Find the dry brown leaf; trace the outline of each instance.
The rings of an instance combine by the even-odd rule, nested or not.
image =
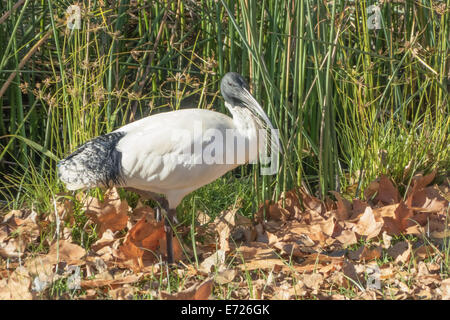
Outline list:
[[[450,300],[450,278],[447,278],[441,282],[441,287],[440,287],[442,294],[442,299],[445,300]]]
[[[413,210],[421,212],[435,213],[444,212],[448,206],[449,202],[441,195],[439,189],[436,187],[428,187],[422,190],[416,191],[412,194],[411,205]]]
[[[98,295],[97,291],[94,289],[90,289],[86,290],[85,294],[80,295],[79,298],[81,300],[96,300]]]
[[[346,199],[342,197],[339,193],[334,191],[330,191],[336,198],[337,200],[337,204],[336,217],[338,221],[344,221],[350,218],[352,214],[352,206],[350,202]]]
[[[268,244],[269,242],[269,238],[267,232],[266,232],[262,223],[258,223],[255,227],[256,235],[256,241],[259,242],[264,242],[262,243]]]
[[[395,218],[395,211],[398,207],[399,205],[398,203],[396,204],[388,205],[380,207],[373,209],[373,212],[376,218],[384,218],[386,217]]]
[[[339,294],[334,294],[328,297],[332,298],[330,299],[333,300],[348,300],[348,298],[343,295]]]
[[[294,221],[290,224],[285,226],[286,230],[292,235],[304,237],[308,237],[310,240],[317,241],[320,243],[324,243],[330,237],[321,230],[330,230],[330,224],[335,224],[332,220],[324,222],[322,218],[321,222],[310,224],[301,223]]]
[[[408,198],[415,193],[423,189],[428,185],[434,180],[436,174],[436,170],[425,176],[421,173],[415,175],[412,179],[411,187],[407,192]]]
[[[277,258],[271,258],[267,259],[257,259],[246,261],[236,267],[240,268],[242,270],[257,270],[261,269],[266,270],[270,270],[276,268],[283,267],[284,265],[283,261]]]
[[[423,245],[418,248],[414,250],[414,256],[417,262],[418,261],[419,261],[427,259],[433,256],[436,252],[435,248],[433,246],[429,245]]]
[[[64,261],[68,264],[79,264],[81,259],[86,255],[86,250],[83,248],[77,245],[65,240],[61,240],[58,242],[56,242],[51,246],[47,257],[56,263],[60,261]]]
[[[196,284],[185,290],[178,292],[174,294],[170,294],[165,292],[160,293],[162,299],[169,300],[207,300],[210,296],[212,292],[213,284],[214,284],[213,279],[207,279],[201,283]]]
[[[114,238],[114,236],[113,232],[109,229],[103,233],[103,234],[101,238],[91,245],[91,249],[96,252],[106,246],[111,246],[117,239]]]
[[[348,285],[348,282],[344,275],[341,271],[337,271],[336,269],[336,271],[326,278],[326,281],[331,284],[338,287],[343,287]]]
[[[96,252],[96,253],[104,262],[113,260],[116,255],[117,257],[117,249],[120,242],[120,240],[116,240],[112,247],[108,246],[106,246]]]
[[[157,222],[148,215],[139,220],[128,233],[124,242],[119,248],[119,257],[123,260],[132,260],[135,264],[135,266],[144,267],[144,260],[151,263],[157,260],[155,253],[159,252],[160,240],[165,239],[164,221]]]
[[[282,194],[280,201],[279,199],[279,204],[282,204],[284,198],[284,208],[288,211],[290,212],[290,217],[293,217],[299,214],[301,206],[296,192],[294,191],[296,190],[292,190]]]
[[[400,199],[400,195],[398,191],[394,186],[389,178],[385,176],[381,176],[379,180],[378,193],[376,197],[375,196],[375,201],[380,201],[387,205],[392,204],[398,203]]]
[[[252,220],[248,218],[238,214],[236,214],[235,219],[235,225],[236,225],[233,231],[231,236],[234,242],[238,243],[242,241],[249,242],[255,241],[257,237],[257,232],[253,225],[253,224]]]
[[[361,254],[360,259],[360,260],[364,261],[368,261],[381,258],[382,254],[382,248],[379,246],[375,246],[377,247],[370,248],[364,247],[364,249]]]
[[[368,203],[365,202],[358,199],[354,199],[353,201],[353,205],[351,217],[350,216],[349,221],[356,222],[360,219],[361,215],[363,215],[367,207],[369,207]]]
[[[303,297],[304,296],[307,294],[307,289],[303,282],[301,280],[297,280],[299,281],[294,285],[289,288],[290,292],[290,295],[296,299],[299,297]]]
[[[0,225],[0,243],[2,242],[9,236],[10,232],[10,228],[6,225]]]
[[[358,250],[352,251],[350,251],[347,253],[347,257],[351,260],[357,261],[360,260],[361,255],[363,251],[365,248],[365,246],[362,246],[357,249]]]
[[[137,282],[141,279],[142,275],[143,274],[135,274],[127,276],[113,279],[107,279],[103,278],[86,280],[81,280],[81,288],[84,289],[88,289],[106,286],[112,287],[120,285],[128,284]]]
[[[442,231],[434,231],[430,233],[431,238],[438,239],[442,239],[450,237],[450,230],[446,230]]]
[[[358,295],[359,298],[365,300],[377,300],[376,296],[376,292],[372,290],[364,290],[366,291],[359,292]]]
[[[416,287],[413,293],[413,296],[417,299],[426,300],[430,300],[432,299],[432,295],[430,287],[423,285]]]
[[[264,205],[259,208],[256,216],[258,221],[260,222],[268,220],[277,221],[282,221],[284,222],[291,219],[295,216],[300,214],[300,203],[294,189],[290,191],[282,193],[277,203],[271,204],[267,199]]]
[[[394,278],[396,274],[396,270],[395,269],[391,263],[387,264],[389,265],[385,265],[380,268],[380,280],[386,280]]]
[[[115,300],[133,300],[135,293],[139,290],[135,287],[129,286],[123,287],[111,290],[108,291],[108,294]]]
[[[312,254],[307,256],[305,260],[299,265],[293,265],[292,268],[300,273],[308,272],[321,271],[325,267],[324,273],[328,272],[327,269],[332,269],[328,265],[332,265],[339,269],[344,261],[343,257],[333,257],[321,254]]]
[[[265,244],[257,242],[248,244],[250,246],[241,246],[236,249],[236,258],[239,262],[243,260],[243,263],[237,266],[242,270],[268,269],[272,269],[276,266],[282,266],[285,264],[279,258],[273,250]]]
[[[301,189],[302,201],[302,202],[306,209],[308,209],[318,215],[320,215],[324,213],[325,209],[323,202],[319,199],[310,195],[309,195],[302,190]]]
[[[304,274],[302,279],[305,286],[309,288],[314,290],[318,290],[323,283],[324,279],[323,275],[319,273],[312,273],[314,274],[305,275]]]
[[[25,214],[25,212],[20,210],[11,210],[5,215],[3,217],[2,223],[7,224],[5,223],[10,223],[10,221],[12,221],[16,219],[21,219]]]
[[[197,222],[198,220],[199,225],[204,225],[210,222],[211,218],[210,216],[202,211],[199,211],[196,216]]]
[[[338,241],[339,241],[345,246],[349,246],[353,244],[357,243],[357,239],[354,231],[350,230],[343,230],[340,235],[335,237]]]
[[[393,206],[389,206],[389,210],[384,210],[383,214],[386,214],[383,218],[384,224],[382,230],[388,234],[393,235],[397,235],[405,232],[411,222],[409,220],[413,212],[403,205],[402,205],[403,202],[395,205],[395,210]],[[386,215],[389,212],[393,213],[393,216],[390,217]]]
[[[249,227],[253,225],[253,223],[251,219],[239,214],[236,214],[235,217],[235,224],[236,226],[240,226]]]
[[[221,271],[225,268],[224,264],[225,262],[226,254],[224,250],[219,249],[218,251],[217,251],[207,258],[201,263],[199,267],[199,271],[208,274],[211,272],[214,272],[214,268]]]
[[[345,260],[343,264],[342,269],[343,274],[348,278],[346,279],[348,282],[346,287],[350,286],[352,283],[352,285],[357,284],[363,287],[362,284],[362,280],[358,275],[355,266],[349,261]],[[345,284],[345,279],[344,282]]]
[[[23,244],[22,246],[20,242],[15,239],[12,239],[5,243],[0,243],[0,256],[6,258],[18,258],[24,255],[24,250],[22,250]]]
[[[56,259],[52,257],[47,255],[48,256],[39,256],[26,261],[24,265],[33,280],[33,286],[38,288],[34,288],[35,291],[42,291],[58,278],[54,271],[54,267],[57,262],[55,261]]]
[[[59,198],[59,199],[56,203],[57,214],[62,221],[68,222],[73,224],[75,222],[73,214],[74,210],[74,208],[73,201],[66,198]],[[49,215],[49,219],[52,223],[55,219],[54,215]]]
[[[386,231],[384,231],[382,235],[383,243],[382,247],[385,249],[388,249],[391,245],[391,243],[392,237],[388,235]]]
[[[143,218],[146,217],[153,220],[156,220],[156,214],[154,209],[148,206],[141,204],[139,200],[137,207],[136,205],[136,207],[133,211],[127,222],[127,227],[129,230],[133,228],[133,226]]]
[[[121,230],[127,226],[128,216],[128,204],[126,200],[121,200],[116,188],[113,188],[106,191],[104,197],[103,203],[96,198],[88,197],[84,204],[85,212],[99,227],[98,233],[101,238],[104,232],[108,229],[115,231]]]
[[[235,277],[237,273],[237,271],[233,269],[228,269],[217,273],[217,274],[214,279],[216,283],[223,285],[228,283],[232,282]]]
[[[377,222],[373,213],[372,209],[369,207],[367,207],[364,212],[364,213],[360,218],[359,220],[353,228],[352,230],[361,235],[366,236],[368,240],[369,239],[376,237],[380,232],[383,225],[383,222]]]
[[[243,245],[237,248],[236,247],[236,251],[237,259],[242,260],[240,259],[248,260],[258,258],[271,258],[276,257],[276,256],[272,249],[265,244],[257,242],[252,242],[247,245]]]
[[[426,232],[424,232],[424,228],[418,225],[413,225],[406,228],[405,234],[418,235],[422,235]]]
[[[0,281],[0,300],[31,300],[33,297],[31,291],[31,278],[28,272],[25,267],[18,267],[15,271],[11,273],[9,279],[4,279]]]
[[[420,278],[428,277],[431,276],[430,271],[429,271],[426,263],[422,261],[419,261],[417,265],[417,276]]]
[[[274,245],[280,241],[280,239],[274,234],[270,232],[266,231],[265,230],[266,237],[267,235],[267,241],[268,239],[267,243],[270,245]]]
[[[46,288],[52,283],[61,277],[61,275],[55,273],[55,265],[60,262],[64,262],[68,265],[81,265],[86,263],[83,259],[87,252],[81,247],[66,240],[60,240],[59,242],[55,242],[50,248],[49,252],[47,255],[35,257],[26,261],[24,265],[33,281],[33,290],[39,292],[43,291]]]
[[[61,237],[62,240],[66,240],[72,242],[73,242],[72,235],[72,229],[67,227],[64,227],[62,232]]]
[[[108,266],[103,258],[96,256],[90,256],[86,257],[86,277],[89,278],[95,275],[96,274],[101,274],[107,271],[108,270]]]
[[[401,232],[405,231],[408,226],[412,223],[410,219],[413,215],[413,211],[407,207],[405,203],[401,201],[395,211],[395,219],[398,225]]]
[[[388,249],[387,250],[388,255],[389,255],[393,258],[394,258],[395,263],[399,264],[403,264],[407,262],[410,259],[411,255],[411,244],[406,241],[402,241],[395,244],[395,245]]]
[[[18,227],[32,224],[36,225],[37,223],[37,216],[38,216],[37,212],[28,210],[12,210],[5,215],[4,215],[2,224],[10,227],[10,230],[17,230]]]
[[[238,209],[236,206],[236,208],[222,212],[215,220],[216,230],[219,236],[219,248],[227,252],[230,250],[229,243],[228,241],[232,230],[235,225],[235,216]]]
[[[427,233],[437,232],[450,231],[449,226],[450,228],[450,220],[446,220],[449,218],[445,217],[447,216],[434,214],[429,216],[428,222],[425,226],[425,231],[426,229]]]
[[[319,272],[324,275],[324,276],[329,274],[331,272],[336,270],[340,268],[340,264],[338,264],[330,263],[330,264],[319,267],[318,272]]]
[[[276,290],[275,295],[273,298],[273,299],[280,300],[288,300],[291,298],[291,294],[292,290],[290,289],[290,285],[286,283],[284,283],[276,287]]]
[[[290,219],[291,214],[287,209],[282,207],[281,205],[277,203],[269,206],[269,215],[270,219],[278,221],[286,221]]]
[[[3,225],[0,225],[0,256],[6,258],[17,258],[23,256],[28,245],[36,240],[40,235],[40,229],[37,220],[37,213],[33,211],[29,212],[18,210],[11,210],[3,219]]]
[[[255,215],[255,220],[258,222],[262,222],[268,220],[268,213],[269,207],[271,204],[269,200],[265,200],[264,204],[261,204],[258,209],[257,213]]]
[[[369,200],[378,192],[379,186],[379,182],[377,181],[373,181],[371,182],[370,182],[369,186],[365,189],[364,194],[365,199]]]
[[[297,257],[301,257],[305,256],[305,254],[302,250],[302,246],[294,242],[286,242],[280,241],[273,244],[273,247],[280,250],[282,254],[286,254],[290,256]]]
[[[324,234],[329,237],[331,237],[333,234],[335,227],[335,219],[334,217],[330,217],[330,218],[318,224],[318,225],[323,233]]]

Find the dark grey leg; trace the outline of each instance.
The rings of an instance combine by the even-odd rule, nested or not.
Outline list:
[[[165,220],[166,243],[167,255],[167,260],[170,265],[174,262],[173,251],[173,230],[174,218],[176,215],[176,209],[169,209]]]
[[[165,223],[166,242],[167,252],[167,260],[170,265],[174,262],[173,251],[173,230],[172,226],[177,223],[176,214],[176,209],[169,209],[169,205],[167,199],[155,193],[148,191],[141,190],[130,187],[124,188],[129,191],[134,192],[138,194],[145,199],[149,199],[154,201],[158,203],[159,207],[156,208],[156,220],[159,221],[161,220],[161,207],[166,212]]]
[[[162,217],[161,214],[161,209],[162,208],[158,207],[156,209],[156,214],[155,218],[157,222],[160,222]]]

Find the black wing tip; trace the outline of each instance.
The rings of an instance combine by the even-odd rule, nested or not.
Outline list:
[[[77,149],[57,164],[58,168],[67,164],[71,167],[76,167],[80,180],[89,180],[91,185],[110,187],[121,185],[124,181],[122,166],[121,162],[122,158],[122,153],[117,148],[118,143],[126,134],[122,132],[112,132],[92,139],[83,144]],[[71,166],[70,163],[77,163]]]

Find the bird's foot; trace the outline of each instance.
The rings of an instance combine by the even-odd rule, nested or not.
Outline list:
[[[158,265],[162,268],[167,268],[169,272],[170,271],[174,271],[178,269],[181,265],[180,263],[176,262],[169,263],[167,260],[167,257],[161,257],[161,261],[156,264]]]
[[[180,264],[178,263],[170,263],[166,261],[164,261],[162,265],[166,271],[171,273],[172,272],[177,272],[178,268],[179,270]]]

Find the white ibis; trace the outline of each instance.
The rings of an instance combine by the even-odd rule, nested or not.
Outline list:
[[[124,187],[157,201],[166,212],[165,221],[165,228],[167,243],[167,263],[173,263],[173,232],[172,227],[176,217],[176,208],[187,194],[217,179],[227,172],[244,163],[257,161],[258,156],[265,150],[266,136],[259,133],[272,128],[272,145],[278,146],[278,136],[266,114],[258,103],[249,92],[248,84],[238,73],[229,72],[221,80],[221,93],[233,118],[217,112],[203,109],[185,109],[152,115],[124,126],[112,132],[95,138],[85,143],[66,158],[58,163],[58,175],[70,190],[113,186]]]

